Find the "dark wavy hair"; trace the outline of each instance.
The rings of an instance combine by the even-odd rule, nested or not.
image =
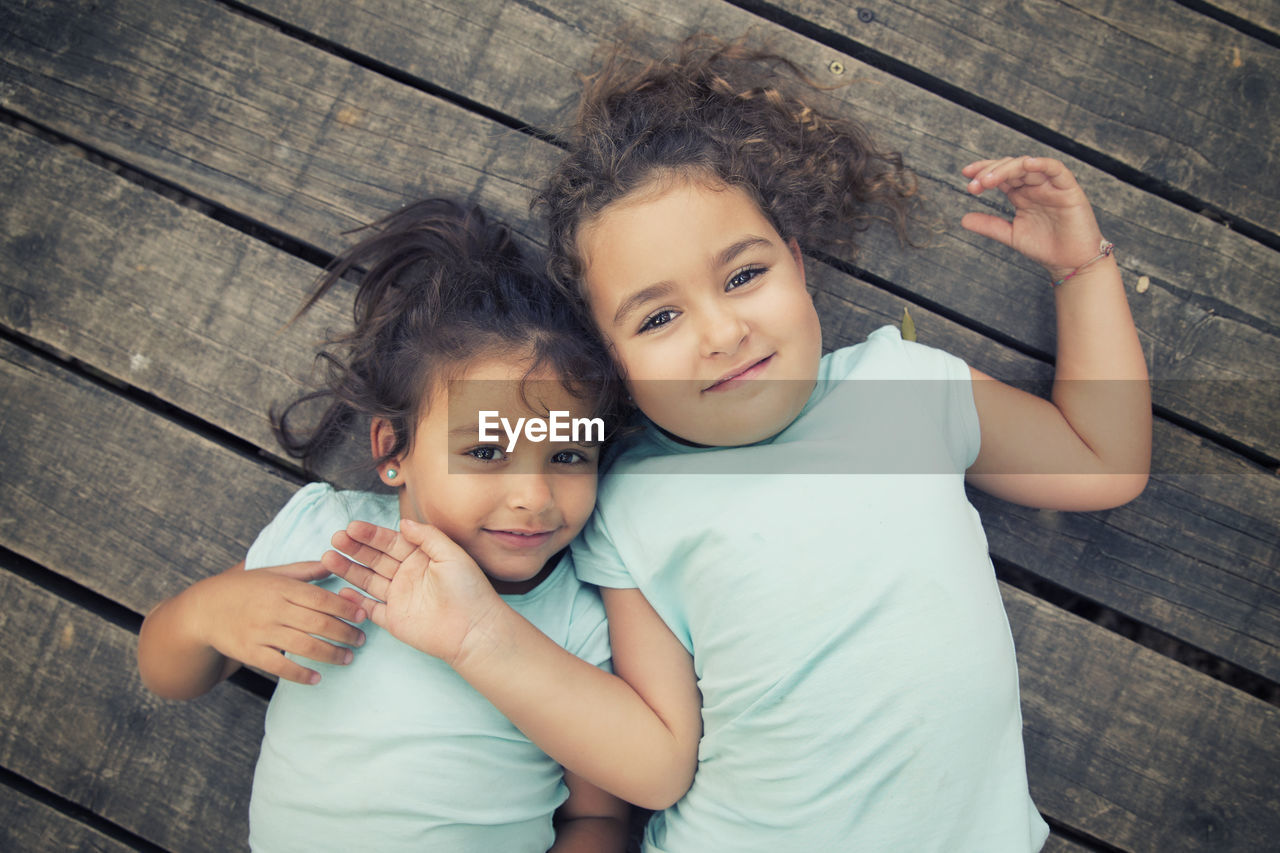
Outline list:
[[[414,203],[367,227],[372,232],[338,256],[321,276],[297,315],[301,315],[349,272],[363,270],[354,300],[352,331],[328,339],[316,356],[325,376],[321,387],[270,413],[273,427],[283,449],[309,466],[342,440],[356,415],[387,419],[394,429],[395,446],[374,463],[379,464],[407,450],[431,392],[464,368],[467,361],[486,355],[532,355],[526,376],[541,368],[551,368],[571,394],[588,405],[594,415],[612,425],[622,393],[595,330],[581,322],[572,307],[549,287],[541,265],[530,264],[506,225],[489,220],[481,209],[438,197]],[[315,424],[300,428],[294,424],[303,408],[325,399],[330,402]]]
[[[581,288],[583,265],[578,246],[579,229],[609,205],[664,174],[713,181],[744,190],[758,205],[784,239],[796,238],[803,248],[846,248],[856,253],[855,236],[877,219],[891,222],[903,242],[909,243],[908,229],[918,203],[916,180],[897,153],[880,151],[860,123],[822,111],[809,103],[820,88],[791,61],[762,47],[751,46],[745,37],[729,42],[701,33],[680,43],[669,57],[654,61],[637,58],[624,46],[614,47],[597,72],[585,78],[581,100],[567,136],[569,150],[534,201],[549,221],[550,275],[559,288],[578,301],[586,297]]]

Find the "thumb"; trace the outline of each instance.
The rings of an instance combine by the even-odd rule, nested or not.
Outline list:
[[[971,212],[964,215],[961,220],[961,226],[967,230],[1001,243],[1006,246],[1012,247],[1012,239],[1013,231],[1012,224],[1003,218],[985,213]]]
[[[440,562],[457,559],[461,557],[469,559],[465,551],[446,534],[434,525],[424,524],[408,519],[402,519],[400,533],[405,539],[419,548],[434,562]]]

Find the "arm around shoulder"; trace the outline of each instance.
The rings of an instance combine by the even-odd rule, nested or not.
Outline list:
[[[610,674],[570,654],[509,607],[496,609],[486,624],[477,627],[453,666],[535,743],[565,767],[627,801],[649,809],[664,809],[678,800],[691,785],[697,761],[697,746],[701,733],[700,699],[690,656],[638,590],[602,590],[609,617],[615,674]]]
[[[680,798],[692,783],[701,728],[700,698],[690,656],[638,590],[601,590],[610,628],[614,675],[562,648],[498,596],[470,556],[436,528],[404,520],[399,532],[356,521],[332,540],[336,549],[324,555],[324,566],[375,598],[366,604],[371,620],[414,648],[443,659],[529,738],[563,767],[622,799],[649,809],[665,808]],[[351,589],[343,595],[359,598]]]

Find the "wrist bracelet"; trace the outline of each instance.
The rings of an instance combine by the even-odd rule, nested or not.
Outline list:
[[[1056,287],[1061,285],[1090,265],[1103,258],[1113,254],[1115,247],[1113,243],[1103,238],[1099,247],[1099,254],[1077,267],[1061,279],[1051,282],[1051,286]]]

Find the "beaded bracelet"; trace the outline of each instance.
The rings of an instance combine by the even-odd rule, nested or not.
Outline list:
[[[1052,287],[1058,287],[1090,265],[1103,258],[1113,254],[1115,247],[1113,243],[1103,238],[1099,247],[1099,254],[1077,267],[1061,279],[1051,282]]]

